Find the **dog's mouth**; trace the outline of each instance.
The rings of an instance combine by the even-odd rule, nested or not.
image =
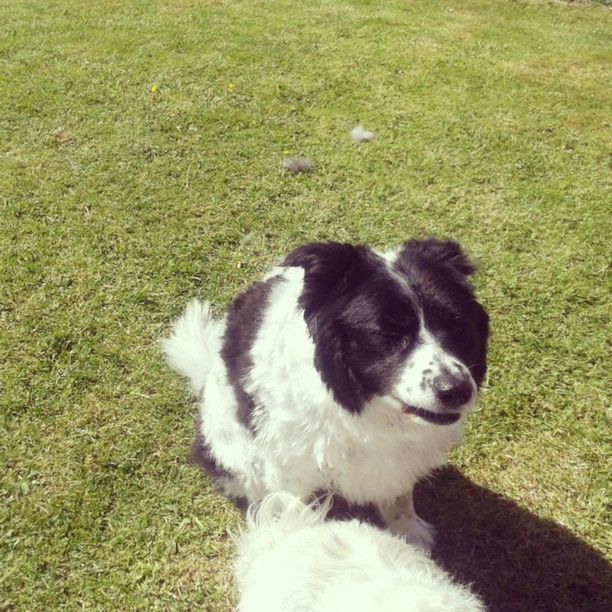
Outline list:
[[[457,422],[461,416],[461,412],[449,412],[439,413],[416,407],[406,404],[402,404],[402,411],[407,414],[411,414],[419,417],[431,423],[442,425],[448,425]]]

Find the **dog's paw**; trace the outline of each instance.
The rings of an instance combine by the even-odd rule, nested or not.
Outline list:
[[[406,540],[410,543],[420,548],[429,554],[433,548],[435,539],[435,528],[429,523],[415,514],[411,523],[410,531],[406,535]]]

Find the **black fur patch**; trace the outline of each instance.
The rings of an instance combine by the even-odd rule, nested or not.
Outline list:
[[[266,304],[273,286],[281,279],[274,277],[267,281],[256,283],[236,298],[230,305],[227,312],[227,321],[221,354],[226,365],[230,382],[234,389],[238,403],[238,418],[249,429],[253,428],[252,416],[255,404],[253,398],[245,391],[243,382],[253,365],[250,353],[251,348],[261,324]]]
[[[342,496],[334,492],[331,498],[331,505],[330,510],[326,516],[326,520],[332,520],[347,521],[355,519],[365,522],[380,528],[386,528],[386,524],[377,507],[373,503],[361,504],[352,503]],[[327,496],[327,492],[320,490],[311,495],[311,502],[324,499]]]
[[[402,246],[398,260],[400,264],[408,258],[414,261],[428,262],[431,265],[437,267],[445,267],[451,270],[455,273],[455,280],[462,282],[476,271],[474,264],[470,262],[461,249],[460,245],[454,241],[443,241],[432,238],[424,240],[414,240],[405,242]]]

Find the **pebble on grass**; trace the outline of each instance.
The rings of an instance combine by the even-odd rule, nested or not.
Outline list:
[[[359,143],[364,142],[369,142],[375,138],[375,134],[372,132],[365,129],[362,125],[358,125],[358,126],[354,128],[351,132],[351,136],[354,141]]]
[[[289,172],[293,174],[305,173],[310,172],[314,170],[314,163],[309,159],[305,157],[285,157],[282,163],[284,168]]]

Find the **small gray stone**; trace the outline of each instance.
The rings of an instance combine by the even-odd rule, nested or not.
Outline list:
[[[283,167],[289,172],[294,174],[310,172],[314,170],[314,163],[309,159],[305,157],[288,157],[283,159]]]

